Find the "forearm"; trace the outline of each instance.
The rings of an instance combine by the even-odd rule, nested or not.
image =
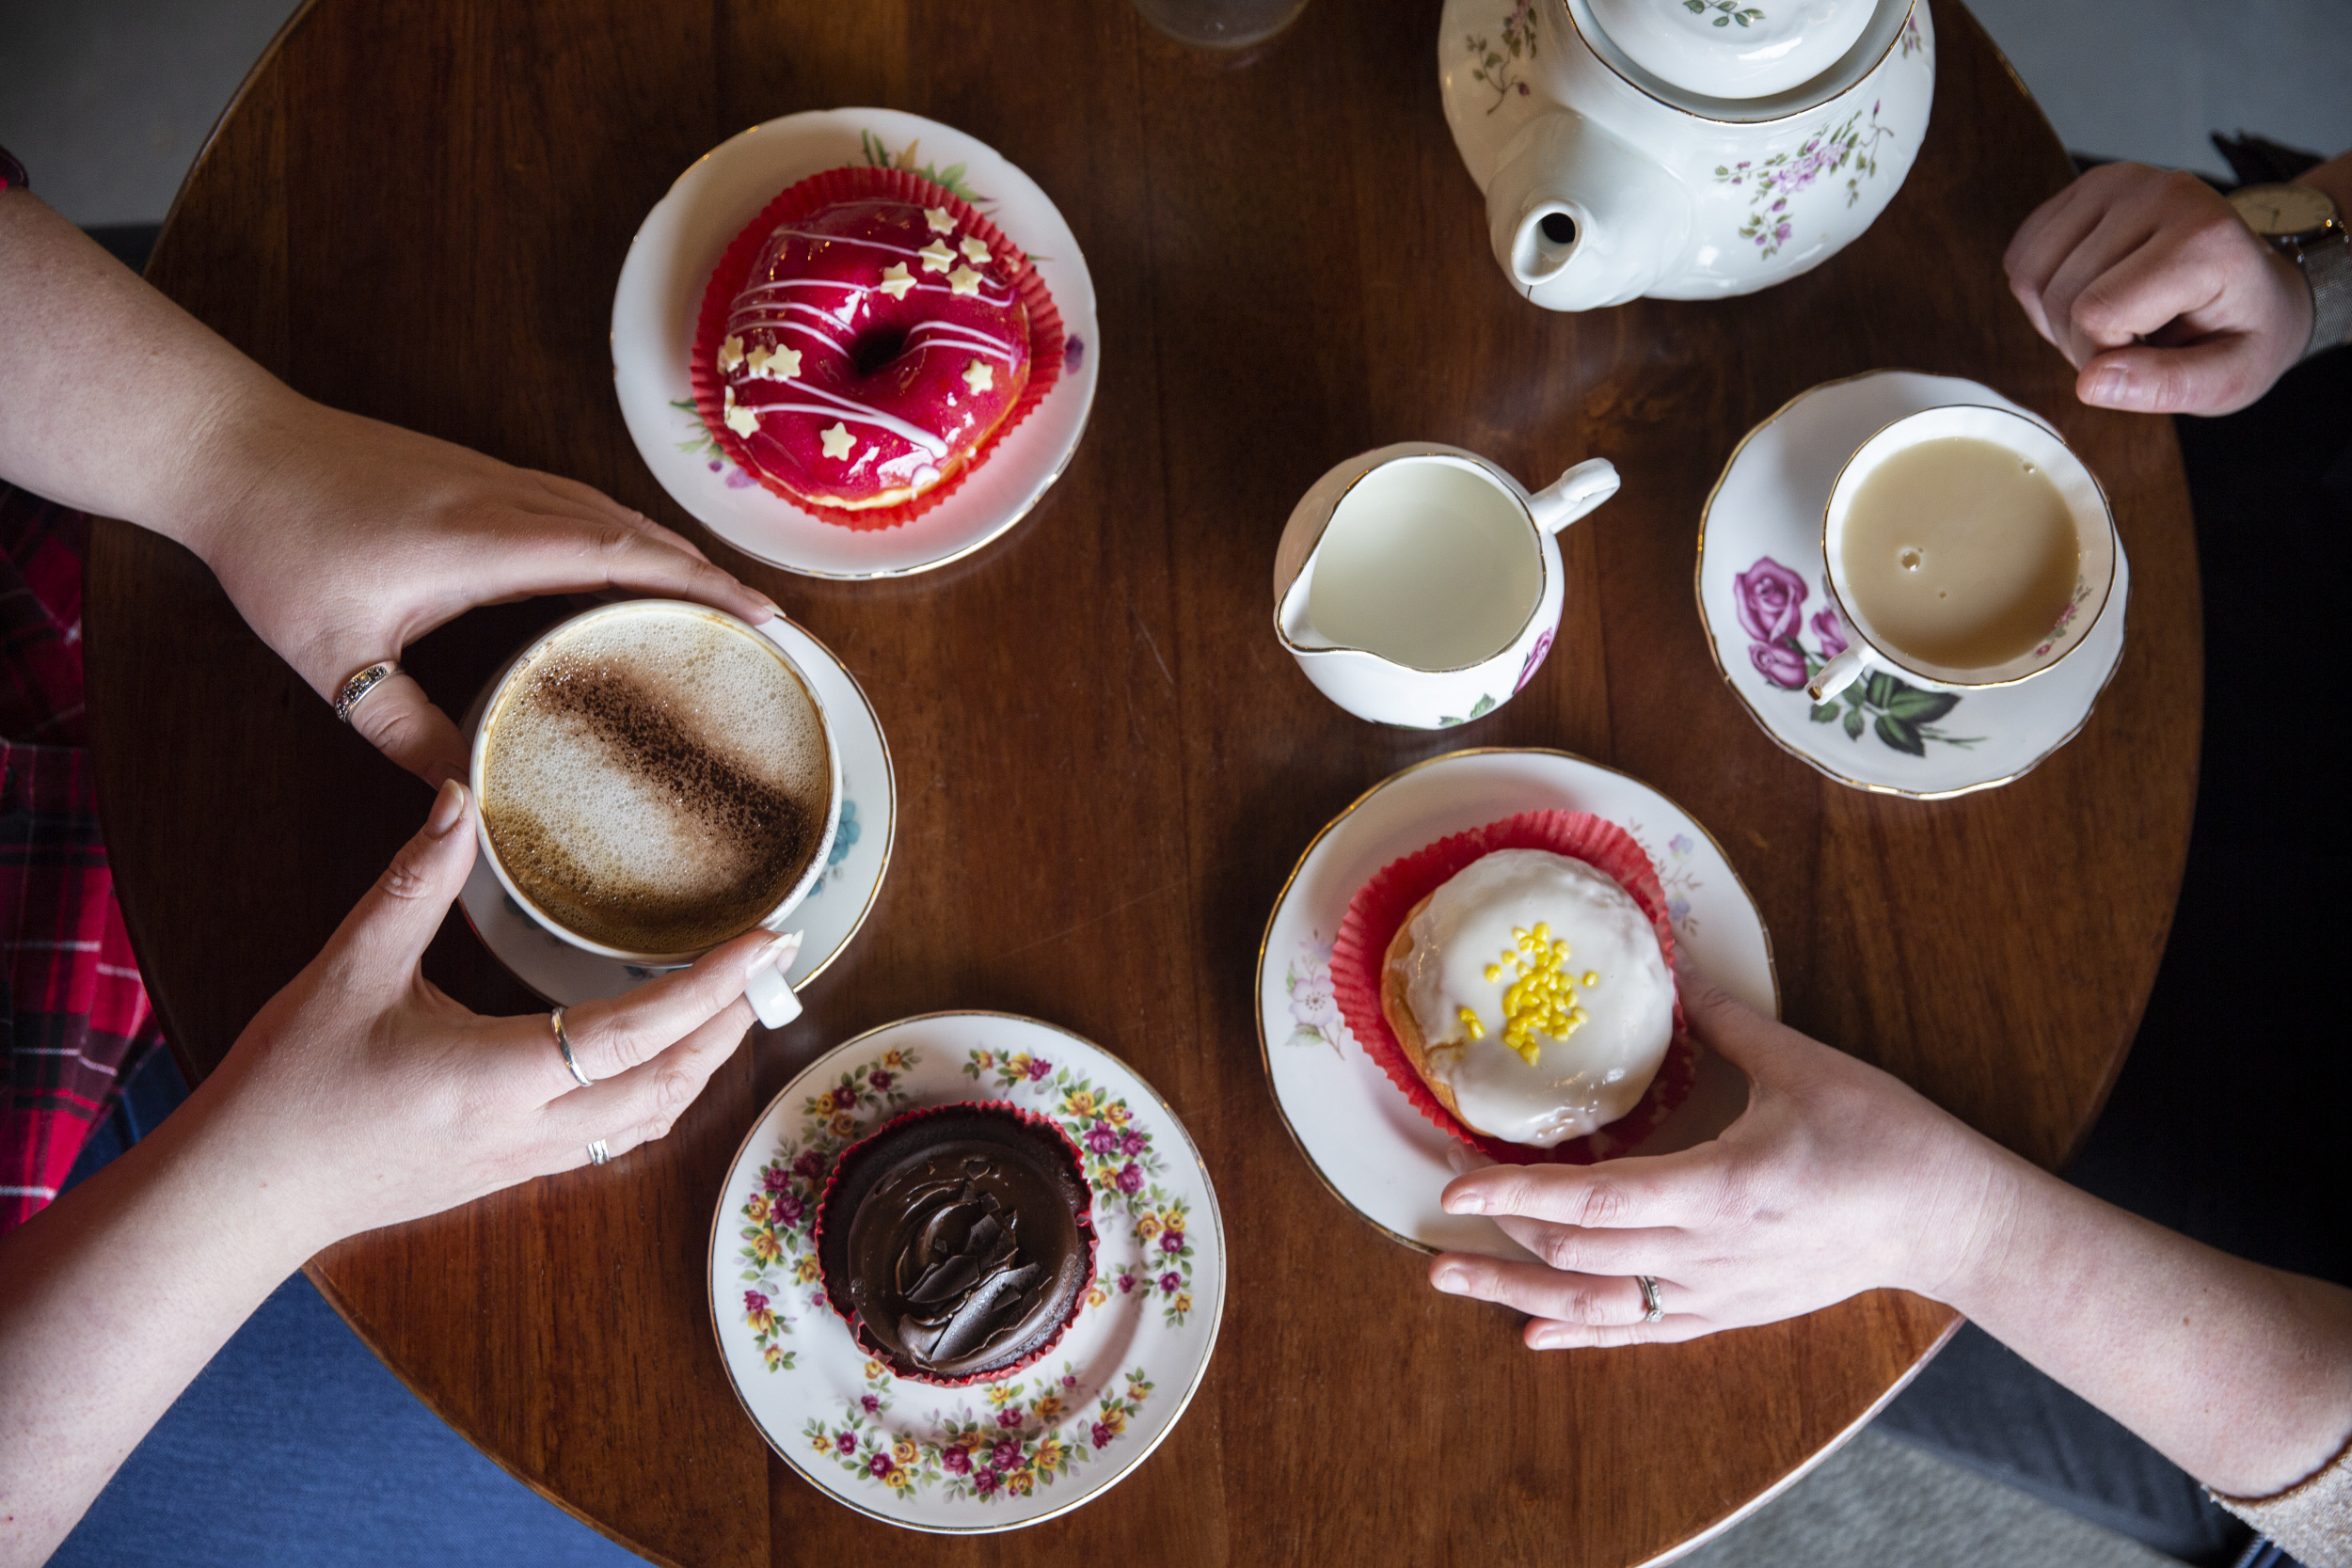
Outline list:
[[[206,531],[260,486],[273,460],[262,433],[297,422],[310,404],[126,269],[28,192],[0,192],[0,477],[62,503],[152,528],[205,554]]]
[[[222,1097],[210,1083],[153,1133],[0,1242],[0,1568],[44,1561],[135,1445],[244,1320],[327,1237],[317,1235],[300,1204],[300,1183],[268,1173],[229,1128]]]
[[[1993,1179],[1970,1259],[1931,1294],[1956,1307],[2046,1373],[2113,1417],[2217,1491],[2246,1497],[2265,1497],[2302,1479],[2335,1455],[2352,1428],[2352,1291],[2234,1258],[2108,1205],[1987,1144]]]

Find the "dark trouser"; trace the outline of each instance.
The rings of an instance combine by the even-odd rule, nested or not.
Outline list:
[[[2352,532],[2352,350],[2334,352],[2291,372],[2260,404],[2233,417],[2177,420],[2194,507],[2204,596],[2206,674],[2201,785],[2191,848],[2173,930],[2134,1050],[2071,1178],[2085,1190],[2217,1247],[2282,1269],[2352,1284],[2352,1170],[2342,1123],[2352,1087],[2342,1006],[2344,961],[2335,943],[2344,851],[2343,788],[2322,758],[2343,730],[2333,628],[2343,624],[2342,541]],[[2190,1562],[2231,1562],[2250,1532],[2206,1499],[2186,1475],[2122,1429],[1969,1325],[1882,1416],[1877,1428]],[[2165,637],[2177,629],[2134,618],[2128,637]]]

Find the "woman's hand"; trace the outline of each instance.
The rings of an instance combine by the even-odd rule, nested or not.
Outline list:
[[[2078,369],[2077,393],[2086,404],[2149,412],[2227,413],[2254,402],[2303,354],[2313,325],[2311,292],[2295,265],[2251,230],[2219,192],[2193,175],[2115,163],[2091,169],[2031,214],[2014,236],[2003,260],[2010,284],[2031,324]]]
[[[1525,1342],[1537,1349],[1677,1340],[1806,1313],[1877,1286],[1900,1286],[1931,1294],[1975,1252],[2002,1200],[2010,1157],[1888,1074],[1758,1015],[1703,980],[1685,973],[1680,989],[1693,1035],[1749,1076],[1747,1111],[1716,1140],[1675,1154],[1613,1160],[1591,1166],[1490,1164],[1456,1178],[1442,1195],[1449,1212],[1487,1214],[1543,1262],[1508,1262],[1461,1252],[1442,1254],[1430,1266],[1437,1289],[1504,1303],[1531,1315]],[[1665,1317],[1647,1324],[1637,1275],[1657,1278]]]
[[[187,531],[247,623],[327,701],[352,673],[379,660],[397,660],[408,643],[471,608],[548,594],[619,590],[705,602],[757,625],[777,613],[773,602],[715,567],[688,541],[578,481],[516,467],[462,447],[282,394],[250,400],[244,426],[222,438],[224,474],[212,521]],[[434,784],[468,773],[468,747],[448,716],[405,673],[381,682],[352,712],[354,725],[391,759]]]
[[[427,821],[313,960],[251,1021],[218,1070],[201,1085],[208,1136],[301,1211],[286,1217],[312,1249],[351,1233],[438,1212],[533,1177],[581,1165],[597,1139],[618,1159],[640,1143],[662,1137],[748,1030],[753,1011],[741,995],[747,975],[797,941],[756,930],[618,1000],[591,1002],[564,1009],[565,1027],[592,1087],[580,1087],[564,1064],[548,1014],[496,1018],[475,1015],[422,977],[419,962],[471,868],[476,844],[472,799],[454,782],[443,785]]]

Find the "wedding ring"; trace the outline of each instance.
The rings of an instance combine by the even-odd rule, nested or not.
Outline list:
[[[1656,1323],[1661,1321],[1664,1315],[1659,1282],[1654,1276],[1638,1275],[1634,1277],[1641,1291],[1645,1308],[1644,1323]]]
[[[587,1146],[587,1152],[591,1164],[601,1165],[610,1160],[610,1153],[606,1141],[599,1138]]]
[[[564,1065],[579,1085],[582,1087],[591,1086],[594,1081],[583,1071],[576,1058],[564,1020],[564,1007],[558,1006],[552,1010],[550,1017],[556,1040]]]
[[[384,680],[403,672],[396,661],[378,661],[363,667],[352,673],[342,682],[333,702],[334,712],[339,721],[350,724],[353,709]]]

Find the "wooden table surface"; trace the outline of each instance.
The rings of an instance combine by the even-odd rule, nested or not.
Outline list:
[[[307,394],[600,485],[673,527],[698,531],[640,464],[615,407],[606,338],[613,282],[635,226],[685,166],[736,130],[803,108],[887,104],[959,125],[1034,175],[1075,229],[1100,293],[1101,392],[1076,460],[1027,522],[968,562],[906,581],[819,583],[713,551],[842,653],[880,711],[900,774],[898,845],[873,916],[786,1038],[756,1035],[661,1146],[332,1249],[310,1271],[368,1342],[437,1411],[515,1473],[644,1554],[674,1563],[989,1562],[1037,1550],[1052,1561],[1633,1564],[1689,1543],[1793,1477],[1884,1400],[1953,1323],[1944,1308],[1894,1292],[1681,1347],[1531,1355],[1511,1312],[1433,1293],[1422,1262],[1337,1204],[1282,1131],[1258,1060],[1251,974],[1268,906],[1304,844],[1341,806],[1399,767],[1462,745],[1552,745],[1609,762],[1666,791],[1718,836],[1769,922],[1789,1020],[1884,1067],[2033,1160],[2058,1164],[2081,1141],[2132,1038],[2167,933],[2190,825],[2201,704],[2199,595],[2187,500],[2169,421],[2088,411],[2004,291],[2005,238],[2071,171],[2051,132],[1971,17],[1940,0],[1936,113],[1909,183],[1867,237],[1812,274],[1750,299],[1549,315],[1507,290],[1438,108],[1430,4],[1318,0],[1271,49],[1238,64],[1183,52],[1111,1],[315,0],[263,61],[191,175],[151,271],[159,285]],[[1080,1031],[1135,1063],[1184,1115],[1213,1172],[1230,1237],[1230,1306],[1206,1386],[1161,1450],[1101,1503],[1011,1538],[902,1536],[824,1498],[769,1451],[736,1402],[711,1340],[703,1263],[726,1162],[765,1101],[819,1050],[892,1017],[958,1006],[1026,1012]],[[1778,750],[1724,687],[1692,609],[1698,508],[1740,435],[1808,385],[1886,364],[1972,375],[2052,418],[2107,485],[2134,566],[2129,640],[2120,672],[2080,737],[2018,784],[1936,805],[1846,790]],[[130,928],[170,1037],[199,1071],[313,952],[423,814],[424,790],[364,746],[247,631],[199,562],[154,536],[104,525],[92,568],[88,664],[105,822]],[[1270,560],[1293,499],[1338,457],[1407,436],[1463,444],[1539,483],[1588,454],[1615,460],[1624,493],[1564,538],[1569,590],[1558,647],[1528,691],[1468,731],[1428,736],[1357,722],[1314,692],[1269,632]],[[476,612],[414,648],[409,665],[453,711],[560,602]],[[477,1009],[536,1006],[453,916],[427,972]]]

